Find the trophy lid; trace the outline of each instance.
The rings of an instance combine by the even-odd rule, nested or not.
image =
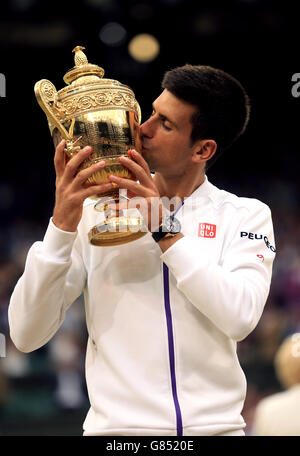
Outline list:
[[[103,68],[88,62],[86,55],[82,52],[85,48],[82,46],[76,46],[73,50],[74,54],[75,66],[65,74],[63,80],[67,85],[58,91],[50,80],[44,79],[37,82],[34,89],[37,100],[47,117],[51,134],[52,134],[55,127],[60,131],[61,136],[67,140],[71,140],[71,137],[65,127],[65,123],[84,113],[97,110],[103,111],[113,109],[132,111],[136,113],[139,123],[141,120],[141,110],[133,92],[128,86],[123,84],[116,80],[103,78],[104,74]]]
[[[75,54],[74,58],[75,66],[70,70],[66,73],[63,79],[66,84],[76,84],[76,81],[80,78],[85,78],[85,80],[80,82],[89,83],[99,81],[99,78],[102,78],[104,75],[104,69],[96,65],[88,63],[86,55],[82,51],[86,48],[82,46],[77,46],[72,50]]]

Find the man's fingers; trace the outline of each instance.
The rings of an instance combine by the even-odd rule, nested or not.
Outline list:
[[[65,179],[69,181],[73,179],[77,172],[79,167],[84,161],[84,160],[88,158],[92,151],[92,149],[90,146],[86,146],[75,154],[68,162],[65,168]]]
[[[140,182],[143,185],[153,187],[153,182],[150,173],[149,173],[138,163],[126,157],[121,157],[119,158],[120,162],[130,170],[136,177]]]
[[[124,189],[126,189],[134,195],[145,197],[145,198],[149,196],[149,188],[145,187],[142,185],[130,179],[121,178],[113,175],[109,175],[109,180],[113,183],[117,184],[119,188]]]
[[[65,164],[64,149],[66,145],[66,141],[63,139],[57,146],[55,150],[54,161],[54,163],[56,174],[59,178],[61,176],[64,170]]]
[[[80,171],[76,176],[74,180],[74,183],[77,187],[77,185],[81,186],[85,184],[85,183],[93,174],[98,172],[104,168],[106,164],[104,160],[101,160],[101,161],[91,166]]]
[[[147,163],[140,153],[133,149],[132,149],[128,151],[128,155],[145,170],[147,174],[151,174],[150,168],[149,167]]]
[[[113,183],[105,183],[107,184],[103,184],[91,186],[87,188],[82,191],[82,195],[84,199],[92,196],[97,195],[101,196],[101,194],[111,190],[115,187],[111,184]]]

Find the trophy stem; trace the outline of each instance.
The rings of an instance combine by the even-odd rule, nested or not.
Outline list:
[[[128,204],[129,198],[114,191],[115,192],[109,194],[109,197],[102,198],[94,204],[94,209],[99,212],[103,212],[106,218],[100,223],[94,226],[88,233],[89,242],[93,245],[98,246],[111,246],[124,244],[138,239],[146,234],[148,230],[147,229],[140,214],[128,214]]]

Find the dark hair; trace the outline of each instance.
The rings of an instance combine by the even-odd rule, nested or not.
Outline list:
[[[173,95],[182,100],[196,106],[198,108],[191,119],[192,127],[191,139],[192,143],[200,139],[212,139],[216,141],[218,147],[214,157],[208,163],[209,167],[223,151],[227,148],[244,132],[249,120],[250,110],[250,102],[247,93],[241,84],[232,76],[222,70],[207,66],[197,66],[187,65],[170,70],[164,76],[162,83],[162,88],[169,90]]]

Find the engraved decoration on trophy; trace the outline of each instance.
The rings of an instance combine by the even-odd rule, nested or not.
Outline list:
[[[100,184],[109,182],[108,175],[113,174],[125,178],[132,178],[129,170],[122,166],[118,158],[123,155],[128,157],[128,150],[133,148],[138,149],[138,126],[141,120],[141,113],[139,105],[132,90],[127,86],[115,80],[103,78],[105,72],[101,67],[88,63],[86,55],[82,52],[85,47],[78,46],[73,49],[74,54],[75,66],[64,75],[64,82],[68,85],[58,92],[50,80],[42,79],[36,83],[34,89],[37,100],[47,117],[49,127],[55,146],[62,139],[66,140],[65,154],[70,158],[82,148],[88,145],[93,147],[92,154],[84,161],[79,170],[86,168],[104,159],[107,164],[104,168],[94,174],[87,180],[87,184]],[[119,203],[119,188],[110,191],[100,195],[95,195],[91,198],[97,200],[93,208],[105,214],[101,223],[91,228],[88,234],[89,242],[94,245],[105,246],[121,244],[135,240],[146,234],[140,214],[132,215],[125,211],[117,211],[113,216],[107,210],[109,198],[115,203]]]

